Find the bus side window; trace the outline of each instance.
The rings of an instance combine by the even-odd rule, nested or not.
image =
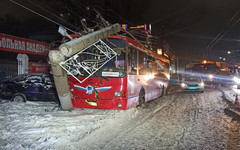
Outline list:
[[[150,74],[152,73],[153,67],[152,58],[146,54],[142,52],[139,52],[139,75],[143,75]]]
[[[129,64],[128,62],[129,68],[129,74],[132,75],[137,75],[137,50],[131,47],[132,48],[129,48],[128,58]]]
[[[162,72],[164,72],[164,71],[155,61],[154,65],[155,69],[153,70],[157,71],[155,73],[156,76],[163,76]]]
[[[139,51],[139,75],[145,75],[146,73],[146,56],[143,52]]]

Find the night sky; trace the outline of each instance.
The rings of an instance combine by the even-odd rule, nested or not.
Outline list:
[[[72,22],[69,27],[65,22],[50,16],[49,17],[56,21],[64,24],[70,28],[73,28],[80,25],[78,19],[86,18],[90,19],[94,17],[90,15],[83,9],[87,6],[94,7],[112,24],[117,23],[121,24],[126,23],[133,26],[143,24],[152,24],[152,34],[156,43],[161,38],[167,41],[179,57],[180,60],[199,61],[203,59],[203,57],[207,55],[207,59],[212,59],[217,60],[219,56],[226,57],[226,61],[234,60],[240,63],[240,57],[236,58],[236,50],[240,49],[240,20],[240,0],[149,0],[145,1],[141,0],[84,0],[62,0],[58,1],[54,0],[21,0],[23,1],[15,0],[34,10],[41,12],[46,15],[50,14],[43,11],[36,7],[36,4],[59,17],[62,14],[61,18]],[[50,33],[57,34],[57,25],[23,8],[8,0],[1,0],[0,5],[1,6],[0,17],[1,21],[0,26],[0,32],[18,36],[27,37],[32,34],[39,33]],[[235,49],[235,55],[227,56],[227,51]],[[217,42],[214,43],[214,37]]]

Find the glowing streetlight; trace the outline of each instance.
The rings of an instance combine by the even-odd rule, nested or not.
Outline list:
[[[161,49],[157,49],[157,53],[160,55],[164,54],[163,53],[163,50]]]
[[[231,51],[226,52],[229,54],[231,54]]]

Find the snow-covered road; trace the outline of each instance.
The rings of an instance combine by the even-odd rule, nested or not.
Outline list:
[[[239,124],[224,114],[224,109],[228,106],[222,99],[222,94],[219,90],[207,89],[205,93],[185,93],[173,92],[163,97],[150,102],[143,108],[138,107],[127,110],[102,110],[76,109],[70,112],[59,111],[58,104],[49,102],[36,102],[18,103],[3,101],[0,105],[0,149],[52,149],[61,150],[70,149],[74,150],[83,149],[173,149],[240,149],[240,129]]]

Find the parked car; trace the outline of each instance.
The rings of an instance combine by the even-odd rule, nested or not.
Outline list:
[[[204,91],[204,83],[201,77],[197,76],[187,76],[185,77],[184,78],[184,79],[181,84],[181,86],[183,89],[183,91],[199,91],[203,93]]]
[[[52,76],[49,74],[42,74],[38,73],[40,74],[27,74],[19,75],[9,79],[5,80],[0,83],[0,98],[3,99],[8,99],[14,101],[28,101],[26,100],[33,101],[58,101],[58,98],[55,86],[53,80]]]

